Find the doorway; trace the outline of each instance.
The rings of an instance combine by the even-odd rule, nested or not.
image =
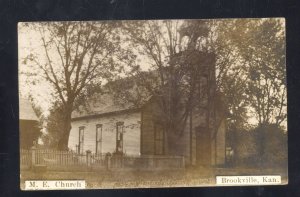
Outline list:
[[[211,145],[210,134],[209,129],[205,128],[197,128],[196,133],[196,164],[199,165],[208,166],[206,165],[211,165]]]

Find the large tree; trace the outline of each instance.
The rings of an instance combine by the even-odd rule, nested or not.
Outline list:
[[[249,104],[245,90],[246,83],[243,79],[245,75],[247,75],[243,68],[244,64],[241,60],[241,57],[239,53],[239,49],[234,42],[236,42],[231,38],[234,38],[236,32],[242,31],[242,25],[237,25],[241,23],[245,20],[214,20],[210,22],[211,26],[214,30],[208,40],[207,48],[213,51],[216,55],[217,60],[216,67],[216,78],[217,90],[223,93],[225,104],[226,102],[227,111],[231,114],[227,117],[229,120],[229,127],[235,127],[238,129],[242,129],[246,126],[247,120],[247,107]]]
[[[285,36],[282,21],[274,19],[272,20],[264,20],[255,26],[250,24],[252,28],[248,33],[253,35],[252,41],[246,41],[242,44],[247,44],[247,48],[243,47],[242,50],[244,59],[247,63],[247,67],[249,75],[247,82],[247,91],[251,104],[254,109],[260,125],[270,124],[274,124],[279,127],[285,121],[287,116],[286,109],[286,91],[285,60]]]
[[[60,102],[56,102],[53,106],[50,111],[50,113],[45,122],[46,124],[45,129],[46,127],[46,133],[43,134],[42,137],[41,136],[44,146],[50,149],[57,149],[59,143],[60,137],[63,133],[64,123],[64,119],[63,121],[64,115],[63,106],[61,106]]]
[[[86,95],[91,93],[94,88],[100,87],[101,83],[114,75],[117,71],[115,63],[115,59],[110,55],[118,50],[118,37],[114,34],[114,30],[117,25],[117,22],[46,22],[44,23],[28,23],[20,24],[28,28],[34,29],[37,34],[37,39],[39,39],[40,46],[39,51],[30,53],[23,61],[32,68],[27,72],[32,72],[38,68],[37,73],[42,72],[43,79],[47,80],[53,89],[54,99],[60,103],[62,107],[63,120],[62,131],[61,135],[58,141],[58,149],[64,150],[68,150],[68,140],[71,127],[71,116],[72,112],[81,102]]]
[[[271,130],[275,128],[284,128],[286,121],[287,112],[286,111],[286,98],[285,55],[285,44],[284,23],[282,19],[247,19],[237,20],[226,20],[217,22],[216,40],[212,42],[212,46],[216,51],[218,59],[217,65],[219,70],[218,82],[218,86],[224,93],[230,114],[228,124],[233,143],[231,144],[235,149],[237,132],[253,130],[258,131],[259,136],[257,141],[259,150],[260,158],[263,158],[265,151],[267,142],[272,134]]]
[[[272,124],[281,125],[286,119],[286,105],[285,60],[284,25],[281,19],[236,19],[232,20],[223,20],[214,22],[215,33],[214,38],[209,40],[209,49],[215,51],[217,58],[217,86],[225,95],[228,108],[232,115],[231,119],[236,122],[239,122],[240,126],[245,125],[248,120],[247,116],[251,115],[256,117],[259,124]]]
[[[205,66],[209,66],[214,70],[214,54],[203,50],[204,46],[203,40],[208,36],[209,32],[208,26],[206,21],[198,20],[179,21],[136,21],[124,22],[122,26],[123,32],[123,37],[126,49],[131,48],[131,51],[126,50],[128,56],[123,60],[128,62],[128,67],[126,75],[130,77],[131,81],[134,81],[131,88],[126,87],[129,83],[122,81],[119,83],[113,83],[115,95],[121,101],[131,102],[135,105],[140,107],[151,97],[156,100],[163,117],[160,121],[167,135],[176,135],[180,136],[186,125],[189,115],[196,105],[202,95],[197,94],[199,86],[199,80],[201,75],[203,75]],[[167,149],[171,147],[164,147]]]

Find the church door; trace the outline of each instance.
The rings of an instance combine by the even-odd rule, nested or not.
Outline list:
[[[196,132],[196,161],[197,165],[211,165],[211,146],[210,133],[208,129],[204,128],[198,128]]]

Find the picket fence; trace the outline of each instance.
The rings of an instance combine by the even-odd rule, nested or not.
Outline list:
[[[42,166],[46,166],[50,169],[59,169],[63,168],[71,170],[76,168],[71,167],[79,167],[87,169],[121,169],[125,168],[140,169],[173,169],[184,168],[184,158],[180,156],[165,156],[149,155],[137,156],[102,154],[98,154],[87,152],[84,154],[79,154],[75,152],[69,151],[48,150],[40,149],[33,149],[29,150],[20,150],[20,164],[21,168],[30,168],[38,165]]]

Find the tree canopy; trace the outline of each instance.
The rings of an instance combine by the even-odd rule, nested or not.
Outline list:
[[[71,114],[73,110],[81,104],[84,97],[100,87],[101,83],[114,75],[117,70],[114,60],[112,53],[117,53],[118,45],[118,37],[113,33],[113,29],[117,26],[117,23],[109,22],[103,22],[99,23],[93,22],[47,22],[45,23],[24,23],[23,25],[33,29],[38,32],[41,52],[35,53],[30,53],[24,59],[24,63],[30,65],[33,69],[29,71],[32,77],[33,71],[37,71],[35,75],[42,71],[42,80],[48,81],[52,88],[55,100],[61,103],[64,117],[63,131],[58,147],[60,149],[67,149],[69,133],[71,128]]]

